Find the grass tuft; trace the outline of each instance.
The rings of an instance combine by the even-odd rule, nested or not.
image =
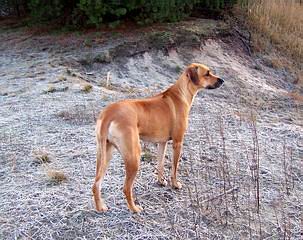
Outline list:
[[[182,68],[178,65],[176,65],[175,69],[176,73],[180,74],[182,72]]]
[[[90,84],[88,83],[83,85],[81,90],[86,93],[88,93],[92,91],[93,86]]]
[[[58,80],[61,81],[66,81],[68,79],[64,76],[62,75],[58,77]]]
[[[34,150],[32,153],[34,158],[34,162],[40,164],[49,163],[51,162],[50,155],[48,152],[41,150]]]
[[[145,148],[141,156],[141,160],[145,162],[152,162],[154,158],[155,159],[156,157],[154,155],[149,149]]]
[[[287,94],[287,95],[296,101],[301,102],[303,102],[303,95],[298,92],[293,91],[288,93]]]
[[[42,92],[45,94],[59,92],[64,92],[68,90],[68,87],[67,86],[59,87],[55,88],[57,87],[54,87],[54,85],[49,85],[47,89]]]
[[[52,93],[56,91],[55,87],[53,85],[49,85],[48,88],[43,92],[46,93]]]
[[[67,180],[67,178],[64,172],[60,170],[48,169],[47,171],[47,175],[50,181],[56,183],[60,183]]]

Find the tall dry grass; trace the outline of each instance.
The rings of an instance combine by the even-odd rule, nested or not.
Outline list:
[[[256,50],[265,50],[268,46],[273,44],[281,50],[289,55],[296,61],[301,61],[302,65],[303,53],[303,1],[297,0],[240,0],[239,6],[242,10],[244,9],[246,13],[246,21],[252,31],[253,37],[253,44]]]

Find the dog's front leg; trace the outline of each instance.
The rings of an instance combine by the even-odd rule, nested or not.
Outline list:
[[[165,179],[164,173],[164,169],[165,153],[167,145],[167,142],[163,142],[165,143],[159,143],[158,154],[157,159],[158,157],[158,182],[161,186],[165,186],[167,185],[167,181]]]
[[[182,188],[182,184],[177,180],[177,171],[179,163],[179,159],[181,154],[182,148],[182,141],[173,141],[173,159],[171,173],[171,177],[172,187],[177,188],[175,189],[180,189]]]

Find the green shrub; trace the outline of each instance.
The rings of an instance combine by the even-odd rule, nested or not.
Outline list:
[[[39,22],[57,20],[61,21],[57,21],[64,24],[70,24],[75,26],[88,24],[89,25],[98,26],[103,23],[108,23],[110,27],[116,27],[123,19],[133,19],[139,24],[145,25],[155,22],[173,22],[178,21],[191,14],[194,9],[204,8],[210,10],[216,10],[224,8],[236,2],[236,0],[71,0],[67,1],[55,0],[19,0],[26,6],[32,18],[33,22]],[[10,1],[0,0],[0,2],[4,2],[6,7]]]
[[[106,5],[103,0],[80,0],[78,4],[78,6],[85,14],[88,18],[88,23],[90,23],[97,26],[102,22],[103,22],[103,17],[107,11],[107,9]]]
[[[143,11],[138,15],[138,21],[148,24],[154,22],[162,22],[166,21],[171,22],[175,22],[180,20],[189,14],[192,8],[197,1],[189,0],[170,0],[166,1],[157,0],[153,1],[144,1],[146,2],[143,7]]]
[[[232,6],[233,4],[237,3],[237,0],[200,0],[199,2],[199,6],[205,8],[216,10],[217,10]]]
[[[62,2],[64,1],[56,0],[29,0],[28,2],[28,6],[30,10],[30,14],[31,16],[34,20],[43,21],[47,21],[55,19],[63,15],[63,8],[64,6]]]
[[[27,9],[27,1],[25,0],[0,0],[0,17],[14,15],[20,17],[24,15]]]

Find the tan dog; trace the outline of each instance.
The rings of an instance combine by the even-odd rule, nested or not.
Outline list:
[[[126,197],[128,208],[134,212],[141,212],[142,208],[134,203],[134,197],[132,191],[136,176],[139,169],[141,149],[140,144],[140,139],[152,142],[159,143],[158,158],[158,181],[162,186],[167,184],[164,178],[164,163],[167,141],[173,140],[173,158],[171,172],[171,181],[172,187],[179,189],[183,186],[177,179],[177,171],[184,135],[187,128],[189,112],[194,98],[198,91],[202,89],[214,89],[220,86],[224,81],[210,72],[209,68],[204,65],[193,63],[187,67],[175,84],[160,94],[150,98],[139,100],[126,100],[111,104],[105,108],[98,118],[96,127],[97,143],[97,152],[96,175],[95,182],[92,189],[94,197],[95,204],[97,211],[106,211],[107,208],[100,194],[100,190],[102,181],[111,158],[114,147],[120,152],[125,162],[126,176],[123,190]]]

